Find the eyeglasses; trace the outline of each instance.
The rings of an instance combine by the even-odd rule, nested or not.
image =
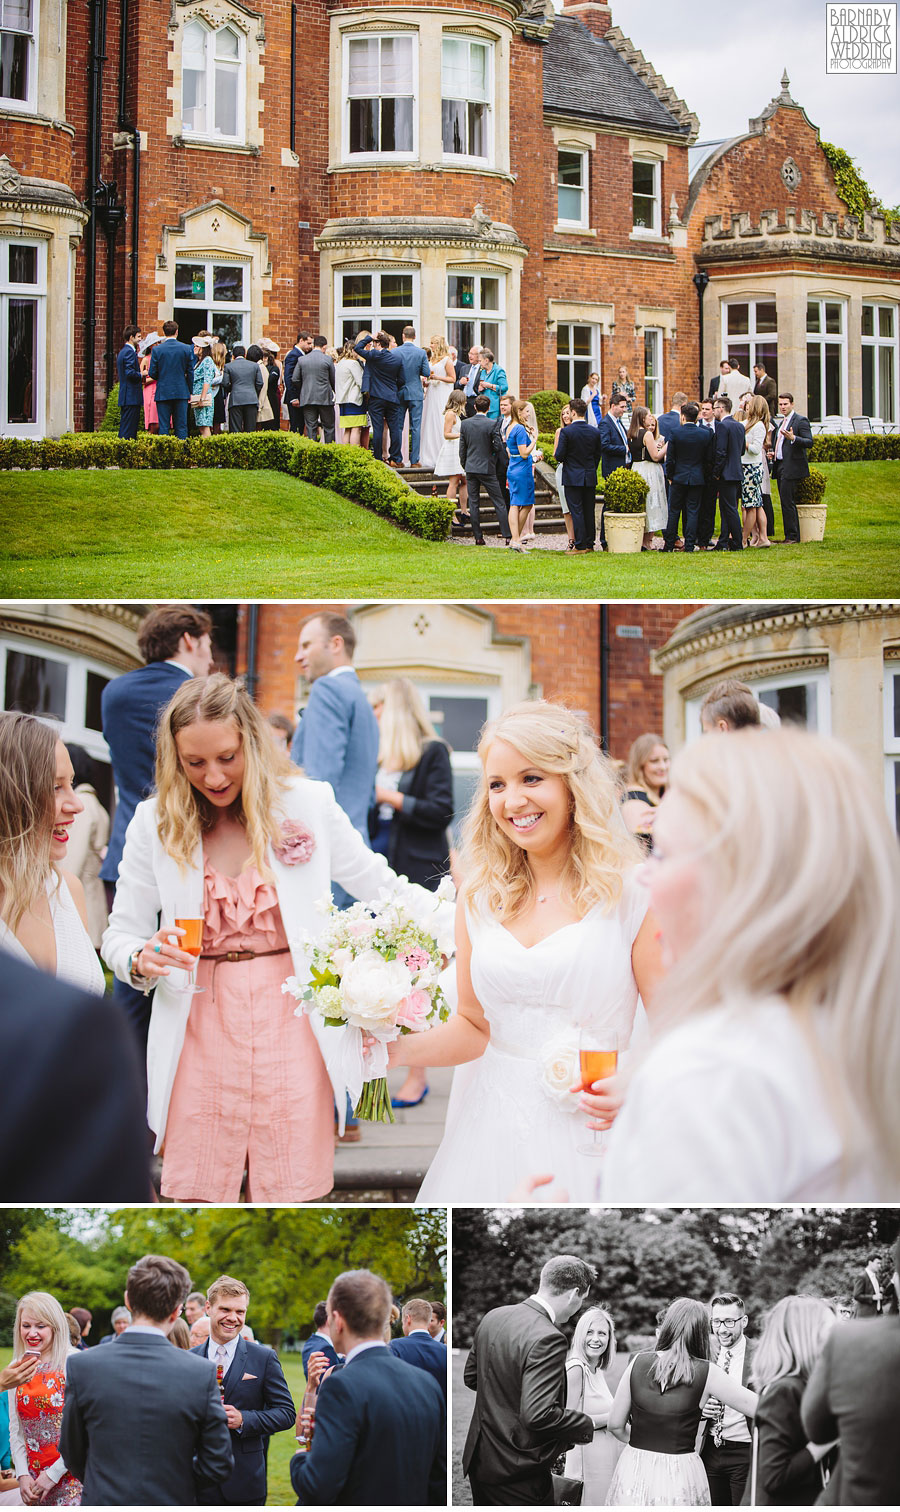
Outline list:
[[[711,1325],[713,1330],[719,1330],[723,1328],[732,1328],[743,1321],[743,1317],[738,1317],[734,1318],[725,1318],[713,1321]]]

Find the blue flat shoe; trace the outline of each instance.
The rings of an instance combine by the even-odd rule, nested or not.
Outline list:
[[[418,1106],[428,1094],[429,1089],[426,1085],[420,1097],[414,1100],[407,1100],[391,1097],[391,1107],[394,1109],[406,1109]]]

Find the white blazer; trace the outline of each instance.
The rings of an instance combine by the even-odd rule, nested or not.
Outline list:
[[[267,854],[295,972],[305,980],[308,975],[300,934],[319,934],[325,921],[314,905],[330,895],[332,878],[358,899],[375,899],[381,889],[399,887],[399,881],[382,855],[370,851],[335,799],[331,785],[299,776],[292,779],[282,801],[285,818],[303,822],[314,835],[317,847],[308,862],[286,867],[269,849]],[[182,875],[175,860],[163,849],[157,830],[155,797],[139,804],[128,827],[112,913],[101,947],[102,957],[117,977],[128,983],[131,956],[162,926],[174,923],[175,915],[199,917],[204,893],[202,845],[198,845],[191,868]],[[192,1002],[192,993],[172,989],[169,982],[185,981],[183,973],[173,970],[173,976],[160,978],[154,993],[147,1049],[148,1123],[156,1135],[156,1151],[162,1147],[171,1095]],[[339,1110],[343,1107],[343,1084],[335,1087]],[[435,895],[421,890],[433,908]]]

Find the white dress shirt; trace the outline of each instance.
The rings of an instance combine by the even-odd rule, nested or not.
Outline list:
[[[547,1314],[555,1325],[556,1319],[555,1313],[552,1307],[545,1299],[535,1293],[528,1300],[537,1303]]]
[[[721,1427],[723,1441],[750,1443],[750,1434],[746,1416],[725,1404]],[[717,1363],[723,1370],[726,1353],[730,1348],[730,1359],[727,1370],[728,1377],[738,1385],[743,1385],[743,1369],[747,1344],[746,1338],[743,1334],[733,1346],[720,1346]]]
[[[369,1349],[377,1347],[387,1347],[383,1339],[370,1339],[362,1342],[353,1347],[344,1358],[344,1365],[347,1366],[356,1356]]]
[[[224,1349],[224,1363],[223,1378],[227,1374],[233,1362],[235,1353],[241,1336],[237,1335],[231,1341],[222,1345],[217,1344],[210,1335],[208,1342],[208,1357],[217,1367],[220,1362],[219,1349]]]

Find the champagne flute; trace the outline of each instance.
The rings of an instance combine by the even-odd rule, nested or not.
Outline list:
[[[175,990],[198,992],[206,990],[196,985],[196,961],[202,953],[203,918],[189,915],[188,910],[189,905],[185,902],[183,912],[177,912],[173,922],[176,928],[184,929],[185,934],[177,938],[178,947],[195,958],[195,965],[191,968],[180,968],[186,970],[186,984],[184,988]],[[176,905],[177,909],[181,900]]]
[[[581,1027],[579,1034],[579,1065],[582,1090],[590,1092],[594,1082],[613,1076],[618,1067],[619,1039],[617,1032],[601,1027],[586,1025]],[[584,1142],[575,1146],[578,1152],[595,1156],[603,1154],[606,1131],[592,1129]]]

